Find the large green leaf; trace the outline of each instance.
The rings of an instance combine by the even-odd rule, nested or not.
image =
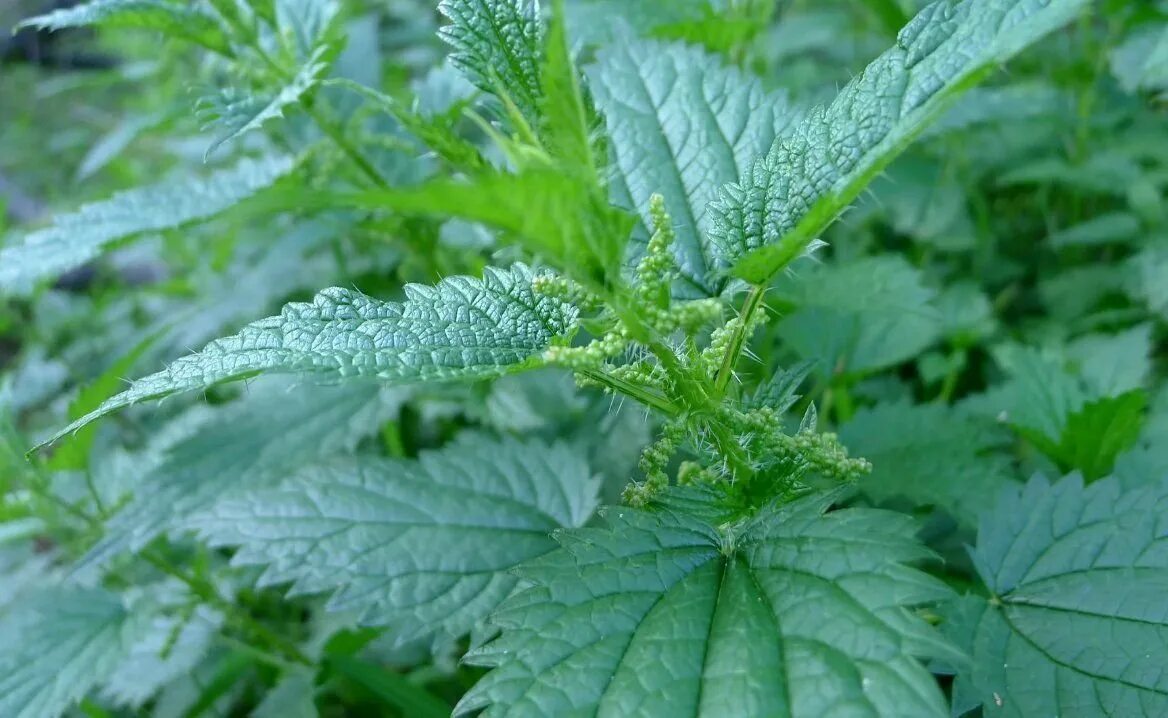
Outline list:
[[[466,634],[511,593],[518,579],[510,572],[517,564],[555,549],[552,531],[581,526],[593,513],[599,483],[580,450],[563,445],[466,435],[439,450],[424,452],[417,461],[394,461],[371,458],[341,459],[302,471],[280,486],[221,502],[190,521],[213,545],[239,545],[235,563],[266,566],[260,585],[290,584],[293,595],[336,591],[329,605],[337,610],[358,610],[364,623],[388,626],[397,645],[430,635],[445,641]]]
[[[893,402],[862,410],[840,429],[841,440],[853,453],[869,460],[874,470],[859,483],[865,493],[879,502],[903,497],[918,505],[935,505],[947,510],[959,519],[974,525],[979,513],[986,508],[1009,480],[1010,457],[1000,450],[1010,436],[990,422],[941,404],[921,405]]]
[[[0,616],[0,714],[10,718],[56,718],[110,675],[150,624],[128,612],[121,597],[99,588],[60,586],[31,593],[19,601],[6,615]]]
[[[241,491],[275,484],[289,472],[317,460],[352,449],[361,439],[378,431],[383,421],[395,416],[404,397],[401,390],[379,389],[368,382],[351,382],[338,386],[292,386],[283,380],[260,380],[250,387],[247,397],[223,409],[193,433],[166,449],[163,458],[137,475],[133,498],[107,521],[102,538],[79,563],[79,571],[99,569],[110,559],[126,551],[138,551],[163,532],[180,529],[184,518],[207,507],[232,491]]]
[[[136,402],[264,373],[303,374],[323,379],[374,377],[388,383],[488,378],[536,364],[552,339],[572,332],[576,310],[563,302],[535,294],[530,286],[535,273],[521,264],[509,270],[487,268],[482,279],[460,276],[450,277],[433,286],[407,285],[405,302],[383,302],[340,287],[322,290],[311,303],[286,304],[280,315],[248,324],[236,335],[213,341],[200,352],[179,359],[161,371],[139,380],[60,432],[54,439],[117,409]]]
[[[955,99],[1000,63],[1075,16],[1087,0],[941,0],[924,8],[898,35],[897,44],[874,61],[841,91],[832,104],[812,110],[793,131],[778,139],[765,157],[755,162],[736,183],[725,186],[710,210],[714,222],[710,241],[735,274],[755,283],[764,283],[803,251],[885,166]]]
[[[1075,475],[1051,485],[1042,477],[1004,493],[995,509],[984,513],[972,557],[992,599],[971,596],[943,608],[955,636],[963,636],[974,657],[970,668],[960,674],[956,691],[966,704],[971,697],[981,701],[986,716],[1154,717],[1168,715],[1168,617],[1164,598],[1168,593],[1168,532],[1164,531],[1168,507],[1168,479],[1126,493],[1115,478],[1087,486]]]
[[[915,526],[907,516],[868,508],[824,512],[840,496],[830,492],[765,510],[750,521],[713,526],[688,513],[610,508],[605,511],[608,527],[565,532],[559,536],[563,549],[523,566],[521,575],[533,583],[501,606],[492,621],[503,630],[500,638],[468,654],[468,661],[496,667],[460,702],[458,713],[484,708],[486,716],[594,715],[599,716],[833,716],[838,715],[945,716],[948,708],[934,680],[913,656],[957,654],[907,608],[946,597],[945,585],[903,564],[930,558],[930,552],[913,538]]]
[[[713,261],[703,238],[711,226],[706,211],[719,186],[738,179],[751,160],[768,149],[781,132],[799,116],[783,94],[765,92],[759,82],[698,49],[678,44],[665,44],[625,39],[606,47],[589,73],[594,97],[605,118],[618,180],[628,192],[629,209],[639,212],[643,228],[650,228],[649,199],[654,192],[663,195],[676,235],[675,250],[683,277],[703,292],[711,291]]]
[[[538,16],[539,4],[533,0],[442,0],[437,7],[451,22],[440,30],[439,34],[453,49],[450,59],[476,86],[488,92],[509,97],[531,122],[535,120],[537,103],[541,95],[539,64],[541,41],[541,29]]]
[[[55,30],[92,25],[156,30],[165,35],[196,43],[216,52],[231,55],[231,42],[216,19],[192,4],[162,0],[93,0],[73,7],[65,7],[24,21],[17,27],[34,27],[46,30]]]
[[[52,225],[29,234],[15,244],[0,248],[0,293],[25,293],[35,284],[80,266],[98,255],[105,246],[117,240],[139,234],[175,228],[216,215],[273,184],[292,169],[294,162],[288,157],[270,157],[258,160],[245,159],[233,166],[205,176],[184,175],[152,185],[120,192],[105,200],[82,206],[72,213],[56,217]]]

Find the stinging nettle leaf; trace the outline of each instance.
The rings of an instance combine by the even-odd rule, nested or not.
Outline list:
[[[488,267],[481,279],[462,276],[446,278],[434,286],[406,285],[404,302],[385,302],[339,287],[320,291],[311,303],[286,304],[281,314],[246,325],[238,334],[210,342],[202,351],[177,360],[163,370],[139,380],[57,434],[49,442],[119,408],[141,401],[264,373],[305,375],[325,380],[367,376],[392,384],[494,377],[539,364],[541,353],[554,338],[570,334],[575,327],[576,308],[556,299],[535,294],[531,286],[535,273],[523,264],[507,270]]]
[[[112,674],[118,665],[149,627],[149,622],[129,612],[120,597],[102,589],[71,586],[57,586],[27,595],[0,620],[0,714],[10,718],[55,718]]]
[[[36,284],[78,267],[97,256],[105,246],[115,241],[138,234],[175,228],[216,215],[273,184],[293,169],[294,161],[287,157],[269,157],[261,159],[245,159],[233,166],[205,176],[181,176],[153,185],[120,192],[105,200],[85,205],[72,213],[56,217],[52,225],[27,235],[18,243],[0,248],[0,293],[26,293]]]
[[[542,44],[538,2],[534,0],[441,0],[438,11],[452,22],[439,30],[439,36],[452,47],[451,62],[462,71],[473,84],[487,92],[507,95],[530,122],[537,118],[537,104],[541,95],[539,66],[540,48]]]
[[[441,449],[422,453],[417,461],[346,458],[308,468],[279,486],[223,501],[188,522],[215,546],[241,546],[234,559],[235,564],[267,566],[259,581],[262,586],[291,584],[291,595],[334,592],[329,608],[360,612],[362,624],[388,626],[397,646],[431,635],[436,644],[466,635],[513,590],[518,580],[511,568],[555,549],[554,529],[579,527],[593,514],[599,483],[579,449],[565,445],[466,434]]]
[[[107,520],[102,537],[78,563],[75,570],[82,575],[102,567],[119,553],[139,551],[164,532],[181,528],[183,519],[208,507],[232,492],[256,489],[276,483],[289,472],[338,453],[352,450],[361,439],[377,431],[384,421],[396,415],[405,397],[401,389],[381,389],[364,380],[335,386],[293,386],[274,377],[253,382],[246,397],[217,411],[208,422],[167,449],[157,464],[137,472],[133,498]]]
[[[223,55],[232,55],[231,41],[216,19],[188,3],[170,2],[163,0],[93,0],[73,7],[65,7],[22,21],[16,29],[31,27],[52,31],[92,25],[156,30],[166,35],[190,41]]]
[[[958,96],[999,63],[1076,16],[1086,0],[939,0],[923,9],[898,35],[897,45],[876,59],[828,105],[813,109],[793,130],[778,139],[765,157],[756,161],[737,182],[725,186],[709,210],[714,220],[710,240],[724,268],[753,283],[764,283],[801,253],[876,175]]]
[[[969,668],[959,674],[956,691],[981,701],[985,716],[1153,716],[1168,715],[1168,620],[1163,596],[1168,595],[1168,532],[1164,531],[1168,508],[1168,481],[1162,480],[1135,490],[1123,491],[1117,479],[1107,479],[1087,486],[1074,474],[1052,485],[1041,477],[1003,493],[995,509],[982,515],[973,560],[993,599],[970,596],[941,608],[955,636],[964,636],[974,658]]]
[[[521,567],[520,574],[532,584],[502,605],[491,620],[503,631],[500,637],[467,655],[470,662],[495,667],[463,699],[455,713],[484,709],[483,716],[562,715],[630,716],[821,716],[850,714],[912,716],[946,716],[946,704],[932,677],[913,656],[960,656],[908,608],[949,595],[945,585],[904,564],[929,558],[932,553],[913,538],[915,527],[910,517],[873,509],[849,509],[824,513],[839,496],[834,491],[767,508],[750,521],[717,528],[692,515],[662,508],[650,512],[615,506],[604,511],[608,527],[564,532],[558,536],[563,549]]]
[[[711,228],[707,210],[720,185],[736,180],[753,159],[770,148],[776,137],[799,118],[783,93],[764,92],[759,81],[721,63],[720,59],[684,45],[638,41],[627,37],[606,47],[588,73],[596,102],[605,117],[617,181],[628,194],[629,208],[641,212],[642,229],[650,227],[649,196],[660,192],[672,217],[676,239],[675,249],[683,277],[703,293],[711,293],[714,261],[702,236]]]

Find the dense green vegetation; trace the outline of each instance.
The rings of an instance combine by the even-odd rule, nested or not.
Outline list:
[[[22,38],[54,43],[39,65],[13,44],[0,68],[0,391],[0,716],[603,716],[1168,716],[1168,366],[1168,3],[1115,0],[865,0],[550,0],[93,0],[25,19]]]

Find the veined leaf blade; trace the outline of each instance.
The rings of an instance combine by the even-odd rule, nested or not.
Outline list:
[[[423,452],[417,461],[342,458],[303,470],[279,486],[223,501],[187,522],[215,546],[239,546],[234,563],[266,567],[259,583],[264,586],[290,584],[293,595],[332,593],[331,608],[358,612],[364,625],[388,626],[397,645],[430,636],[438,645],[465,636],[512,591],[519,579],[510,572],[516,565],[555,549],[552,531],[580,526],[593,514],[599,483],[578,448],[534,440],[496,439],[483,435],[464,435],[439,450]]]
[[[639,213],[643,229],[650,227],[649,197],[660,192],[673,221],[679,266],[686,280],[703,293],[712,293],[710,274],[716,263],[703,236],[712,227],[706,208],[716,196],[717,188],[740,177],[753,158],[766,151],[799,114],[782,94],[765,92],[759,82],[700,50],[685,45],[638,41],[628,37],[605,48],[589,73],[596,101],[606,120],[615,169],[628,189],[630,206]]]
[[[662,507],[650,512],[615,506],[604,513],[609,527],[564,532],[559,538],[563,548],[520,569],[531,585],[504,604],[492,619],[502,636],[467,655],[470,662],[495,667],[463,699],[455,713],[483,710],[482,715],[736,715],[827,716],[862,705],[869,714],[942,717],[948,711],[933,678],[912,656],[958,654],[906,609],[948,594],[944,585],[904,565],[931,556],[915,539],[912,519],[879,510],[853,509],[824,513],[839,494],[827,492],[764,510],[748,523],[720,529],[694,516]]]
[[[725,270],[756,284],[765,283],[810,244],[882,169],[958,96],[975,85],[998,64],[1074,17],[1087,3],[1083,0],[941,0],[926,7],[900,32],[896,45],[875,60],[828,105],[812,110],[792,132],[778,139],[765,157],[756,161],[738,182],[725,186],[710,208],[714,225],[709,237]]]
[[[522,264],[507,270],[488,268],[481,279],[460,276],[447,278],[434,286],[407,285],[405,302],[385,302],[341,288],[323,289],[312,302],[287,304],[281,314],[248,324],[237,334],[211,342],[202,351],[176,360],[163,370],[133,382],[129,388],[105,402],[58,433],[49,442],[115,410],[134,403],[265,373],[297,374],[324,379],[371,377],[390,384],[494,377],[540,363],[539,355],[555,337],[567,335],[575,328],[576,310],[563,302],[535,294],[531,285],[536,273]]]
[[[986,716],[1027,717],[1037,715],[1116,716],[1156,716],[1168,713],[1168,623],[1163,598],[1168,591],[1168,541],[1162,528],[1168,509],[1168,481],[1162,480],[1126,491],[1114,477],[1085,486],[1081,478],[1074,474],[1052,484],[1040,477],[1002,493],[996,508],[983,514],[972,559],[994,600],[970,596],[941,608],[953,636],[961,636],[970,648],[974,661],[959,674],[956,691],[981,702]]]

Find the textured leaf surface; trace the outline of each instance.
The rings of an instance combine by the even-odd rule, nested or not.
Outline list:
[[[306,470],[280,486],[222,502],[192,520],[192,525],[214,545],[239,545],[235,563],[268,566],[259,582],[263,585],[290,583],[293,595],[337,591],[330,602],[334,609],[359,611],[365,624],[388,625],[398,645],[435,633],[435,640],[457,638],[466,634],[511,592],[518,579],[509,571],[522,562],[554,550],[553,530],[583,525],[595,508],[598,485],[580,451],[565,446],[467,435],[440,450],[424,452],[417,462],[348,458]]]
[[[769,149],[778,134],[798,118],[784,94],[764,92],[759,81],[721,63],[719,59],[684,45],[635,41],[627,37],[607,47],[589,73],[594,97],[606,120],[615,169],[628,194],[631,210],[639,211],[643,228],[650,226],[649,197],[656,192],[662,194],[673,221],[679,265],[684,277],[703,292],[710,292],[712,262],[703,235],[711,228],[706,209],[720,185],[736,180],[755,157]]]
[[[263,373],[309,375],[322,379],[373,377],[389,383],[496,377],[526,365],[556,337],[571,332],[576,317],[574,307],[532,292],[533,271],[520,264],[509,270],[487,268],[482,279],[459,276],[447,278],[434,286],[406,285],[404,303],[384,302],[339,287],[322,290],[311,303],[287,304],[280,315],[248,324],[236,335],[213,341],[201,351],[175,361],[159,373],[144,377],[62,431],[58,437],[110,412],[133,403]]]
[[[981,420],[944,405],[913,405],[897,401],[862,410],[839,430],[841,439],[853,454],[867,458],[873,464],[873,471],[861,480],[861,489],[878,502],[905,497],[918,506],[933,505],[946,509],[957,518],[972,525],[1009,479],[1010,455],[1000,451],[1009,434]]]
[[[142,233],[176,228],[188,223],[209,218],[268,187],[293,168],[293,160],[283,157],[273,157],[258,160],[246,159],[233,166],[204,177],[185,176],[118,193],[108,199],[83,206],[72,213],[56,217],[52,225],[26,235],[22,241],[0,249],[0,293],[25,292],[38,282],[52,278],[77,267],[97,256],[106,245],[117,240]]]
[[[959,676],[959,688],[980,698],[986,716],[1114,716],[1149,717],[1168,714],[1168,618],[1164,598],[1168,590],[1168,480],[1125,493],[1114,478],[1086,486],[1074,475],[1051,485],[1042,477],[1004,493],[996,509],[983,515],[973,556],[981,577],[996,601],[970,597],[944,610],[954,624],[954,635],[965,633],[973,655],[972,669]]]
[[[377,431],[385,420],[395,415],[403,398],[400,390],[381,389],[366,382],[352,382],[339,386],[294,386],[270,379],[259,381],[249,388],[248,396],[218,413],[217,418],[169,448],[163,460],[138,477],[133,499],[107,521],[104,536],[80,563],[79,570],[99,569],[107,560],[123,552],[139,550],[163,532],[180,528],[182,519],[209,506],[228,493],[274,484],[289,472],[308,463],[355,447],[359,440]]]
[[[710,210],[713,218],[712,244],[736,274],[756,283],[765,282],[810,243],[884,166],[957,96],[994,66],[1073,17],[1086,3],[1082,0],[941,0],[926,7],[899,33],[896,46],[884,53],[843,89],[832,104],[812,110],[791,133],[784,136],[735,183],[724,188]]]
[[[148,623],[132,617],[127,611],[120,597],[101,589],[60,586],[29,594],[0,619],[0,714],[12,718],[56,718],[114,671],[120,660],[126,656]]]
[[[948,711],[933,679],[912,656],[950,654],[950,648],[906,608],[945,597],[945,586],[904,564],[929,557],[930,552],[913,539],[914,527],[910,518],[880,510],[852,509],[823,514],[836,495],[818,495],[766,510],[749,523],[720,530],[692,516],[663,509],[651,513],[617,507],[606,510],[609,527],[566,532],[559,537],[563,549],[528,564],[520,573],[533,584],[504,604],[492,619],[503,631],[500,638],[470,653],[467,660],[496,667],[465,696],[457,712],[486,708],[485,716],[595,715],[600,716],[826,716],[830,715],[943,716]]]
[[[438,32],[453,49],[450,60],[479,88],[495,94],[505,92],[522,112],[532,121],[536,116],[536,106],[541,94],[539,68],[541,39],[538,18],[538,3],[533,0],[442,0],[437,9],[451,21]]]
[[[55,10],[49,13],[25,20],[19,27],[34,27],[46,30],[56,30],[93,25],[157,30],[166,35],[197,43],[211,50],[225,54],[231,53],[230,40],[213,17],[188,4],[163,0],[93,0],[87,3]]]

